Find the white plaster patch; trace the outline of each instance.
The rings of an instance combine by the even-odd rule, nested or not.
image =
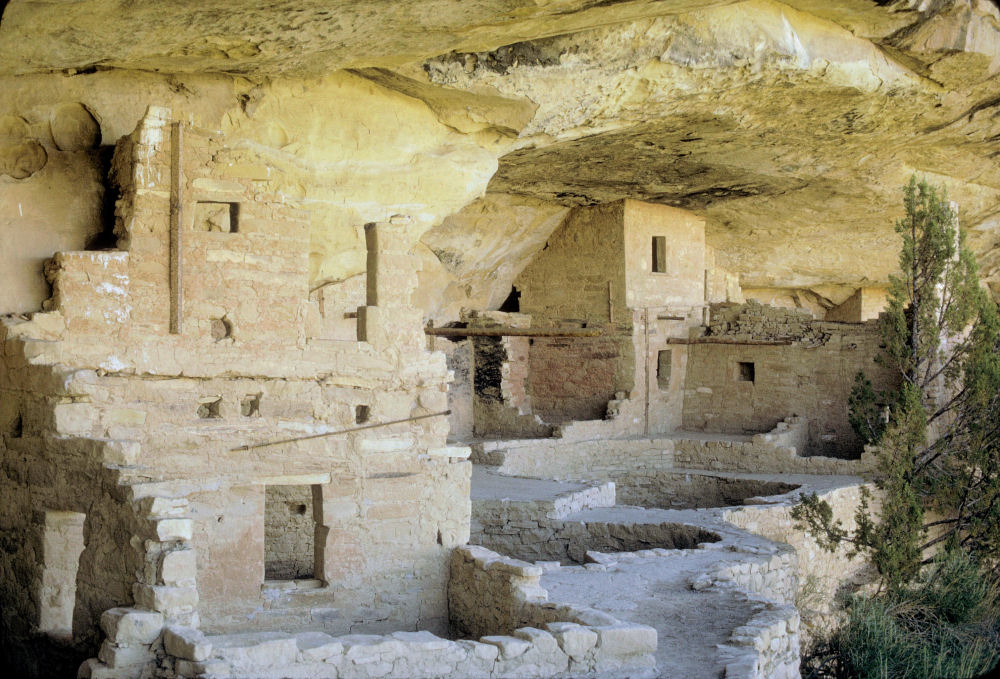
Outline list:
[[[121,371],[127,368],[129,366],[116,356],[110,356],[104,361],[99,364],[99,367],[107,371]]]

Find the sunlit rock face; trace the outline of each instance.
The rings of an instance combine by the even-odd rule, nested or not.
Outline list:
[[[449,55],[426,63],[429,78],[444,85],[531,99],[540,108],[522,135],[519,149],[503,157],[489,191],[530,196],[563,204],[591,204],[626,196],[685,207],[708,217],[708,241],[717,249],[721,264],[740,273],[742,285],[752,288],[850,287],[884,282],[896,266],[897,239],[891,225],[900,214],[900,187],[914,171],[946,186],[989,278],[998,276],[993,256],[1000,205],[996,66],[998,14],[992,3],[955,4],[880,41],[865,40],[833,21],[777,3],[751,2],[638,21],[518,45],[493,53]]]
[[[528,197],[489,192],[423,235],[422,242],[433,256],[424,266],[421,289],[427,297],[419,300],[431,319],[445,322],[457,318],[462,308],[475,309],[498,309],[511,291],[514,279],[544,246],[547,239],[559,225],[569,209],[556,203],[539,201]]]
[[[260,84],[214,76],[161,76],[131,72],[102,72],[88,75],[11,77],[3,82],[5,89],[18,95],[4,101],[7,125],[0,155],[10,148],[10,172],[0,177],[0,262],[17,271],[15,283],[0,290],[0,312],[36,311],[49,293],[42,275],[42,263],[57,250],[81,250],[114,223],[115,186],[107,166],[114,143],[137,123],[148,105],[168,106],[176,119],[192,124],[192,135],[224,136],[228,143],[216,158],[219,184],[247,178],[275,188],[288,204],[308,211],[311,227],[311,276],[313,287],[347,279],[365,270],[364,224],[403,215],[417,236],[482,195],[497,166],[497,157],[508,147],[533,108],[520,102],[483,100],[458,91],[447,91],[378,71],[354,72],[338,71],[320,79],[280,79]],[[94,129],[81,132],[52,112],[82,110],[93,116]],[[91,136],[81,149],[75,139],[88,131]],[[70,96],[78,109],[59,109]],[[103,152],[92,147],[101,138]],[[430,254],[428,266],[440,265]]]
[[[351,0],[264,0],[250,4],[208,0],[172,2],[168,11],[159,0],[135,0],[125,3],[108,0],[11,0],[4,15],[0,41],[0,72],[13,74],[80,68],[134,68],[178,73],[219,72],[264,75],[318,76],[343,68],[401,65],[452,50],[481,50],[532,38],[567,32],[637,17],[684,12],[703,6],[732,4],[732,0],[699,1],[695,0],[600,2],[593,0],[430,0],[368,3]]]
[[[990,285],[1000,292],[1000,12],[990,0],[850,1],[595,2],[588,0],[445,2],[263,2],[240,8],[209,1],[186,3],[131,2],[11,0],[0,23],[0,115],[10,123],[0,133],[14,140],[23,120],[35,137],[9,145],[13,172],[0,175],[0,228],[4,237],[29,230],[50,249],[80,247],[107,227],[109,183],[104,165],[113,144],[132,129],[148,104],[171,107],[176,118],[229,138],[227,165],[235,176],[263,173],[280,184],[287,201],[310,212],[313,286],[348,279],[365,269],[362,224],[405,213],[420,240],[421,286],[416,298],[434,322],[456,319],[462,308],[496,308],[506,297],[516,274],[542,246],[570,206],[630,198],[679,206],[707,217],[706,234],[719,266],[733,272],[756,296],[821,312],[847,299],[857,287],[883,285],[897,265],[893,221],[901,215],[900,186],[915,172],[947,187]],[[55,109],[77,105],[97,122],[99,147],[78,141],[62,149],[49,122]],[[0,311],[35,309],[47,293],[38,273],[33,289]],[[54,207],[37,198],[54,192],[75,197]],[[265,167],[244,162],[251,148],[269,159]],[[49,163],[26,177],[17,177],[41,162],[41,149]],[[74,167],[41,182],[73,157]],[[25,270],[38,270],[44,253],[35,255]],[[44,236],[58,229],[74,234],[69,238]]]

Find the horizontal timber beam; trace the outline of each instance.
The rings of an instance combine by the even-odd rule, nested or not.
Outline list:
[[[428,327],[424,329],[426,335],[450,337],[485,336],[489,337],[512,336],[543,337],[595,337],[604,334],[602,330],[598,328],[561,329],[555,328],[512,328],[500,327],[478,328],[440,328]]]
[[[757,346],[787,346],[793,344],[792,340],[740,340],[722,337],[700,337],[691,339],[679,338],[669,338],[665,341],[669,344],[689,345],[696,344],[711,344],[734,345]]]

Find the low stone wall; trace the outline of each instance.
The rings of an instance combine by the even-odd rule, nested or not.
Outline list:
[[[866,451],[858,461],[831,457],[801,455],[808,449],[809,423],[805,418],[792,416],[781,421],[769,432],[754,435],[747,440],[734,437],[703,435],[685,435],[685,431],[674,434],[674,465],[682,468],[759,473],[818,474],[856,475],[870,468],[872,463],[872,455]]]
[[[794,550],[784,546],[768,559],[750,559],[738,562],[729,562],[713,571],[692,579],[691,588],[698,590],[713,588],[735,589],[757,606],[756,612],[746,623],[734,629],[728,643],[717,650],[726,661],[725,679],[799,679],[800,649],[800,617],[794,605],[799,588],[799,557]]]
[[[571,677],[614,676],[642,677],[653,669],[657,640],[656,630],[648,626],[623,622],[605,613],[584,607],[546,602],[547,592],[539,584],[543,571],[541,567],[499,555],[483,547],[469,546],[454,551],[449,592],[449,608],[453,626],[459,634],[477,635],[491,631],[513,631],[516,638],[523,627],[545,627],[547,633],[529,633],[537,639],[544,639],[546,634],[556,637],[558,652],[546,643],[555,665],[564,667],[559,672]],[[526,668],[515,677],[545,676]],[[480,641],[489,642],[507,637],[485,636]]]
[[[780,422],[772,431],[750,437],[706,434],[679,431],[653,437],[580,440],[575,437],[482,441],[472,444],[472,462],[496,467],[498,472],[505,475],[570,480],[611,480],[620,483],[624,477],[676,469],[699,469],[719,471],[857,475],[872,467],[872,455],[866,451],[859,460],[800,455],[807,439],[808,424],[803,418],[791,417]]]
[[[781,604],[790,604],[794,602],[798,587],[798,559],[795,551],[783,546],[782,549],[768,559],[750,559],[739,562],[728,562],[716,569],[695,578],[691,584],[693,589],[700,590],[715,586],[734,586],[748,593],[763,596],[769,601]]]
[[[655,524],[637,524],[570,521],[549,517],[535,509],[536,503],[511,503],[475,501],[473,505],[473,518],[470,540],[489,549],[527,561],[557,561],[565,565],[587,561],[587,552],[630,552],[649,549],[692,549],[702,543],[719,541],[718,535],[698,527],[670,522]]]
[[[861,558],[850,559],[847,555],[848,549],[844,546],[832,553],[820,547],[808,533],[797,526],[790,514],[795,502],[792,498],[775,504],[759,506],[746,506],[727,510],[722,517],[731,524],[774,541],[789,544],[797,554],[798,587],[793,600],[803,618],[805,643],[809,641],[813,633],[822,631],[832,620],[836,592],[844,586],[865,581],[869,567]],[[849,531],[856,527],[854,514],[861,500],[861,484],[841,486],[817,494],[831,505],[835,520],[840,520]]]
[[[670,469],[673,465],[673,440],[662,438],[618,439],[578,441],[569,441],[558,438],[484,441],[472,444],[472,462],[498,467],[497,472],[505,475],[555,479],[612,480],[626,470],[649,469]]]
[[[858,475],[870,467],[871,461],[867,452],[860,461],[817,456],[801,457],[794,447],[776,445],[756,437],[750,442],[721,439],[714,440],[678,438],[674,440],[674,464],[680,468],[759,473],[764,472],[799,474]]]
[[[587,508],[614,506],[616,499],[616,488],[614,483],[607,482],[562,494],[550,500],[534,500],[512,501],[508,499],[491,500],[485,499],[473,499],[472,522],[485,521],[489,523],[496,523],[495,517],[502,516],[505,522],[532,521],[541,517],[553,519],[560,518]]]
[[[799,633],[799,616],[793,606],[767,604],[745,624],[735,629],[727,645],[718,648],[721,655],[731,657],[725,668],[724,679],[799,679],[800,650]]]
[[[641,475],[629,475],[616,480],[616,492],[621,504],[640,506],[648,508],[685,509],[736,506],[754,498],[779,495],[795,490],[800,486],[778,481],[770,481],[700,473],[691,471],[677,472],[651,471]]]
[[[291,635],[272,632],[232,635],[208,636],[192,628],[168,627],[158,642],[160,673],[167,677],[208,678],[249,675],[259,679],[317,678],[322,679],[419,679],[423,678],[504,679],[578,678],[624,676],[637,678],[653,676],[656,630],[646,626],[622,622],[612,616],[584,607],[547,603],[547,592],[538,585],[543,569],[475,546],[455,549],[452,562],[451,615],[457,631],[480,639],[445,640],[428,632],[398,632],[388,635],[351,635],[335,637],[317,631]],[[89,660],[80,671],[83,679],[115,676]]]

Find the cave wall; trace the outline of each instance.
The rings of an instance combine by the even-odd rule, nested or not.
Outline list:
[[[97,124],[83,105],[67,103],[27,111],[27,118],[0,110],[0,244],[0,313],[37,311],[50,293],[43,272],[44,263],[56,250],[79,250],[91,243],[104,227],[102,221],[103,179],[97,146],[101,136]]]

